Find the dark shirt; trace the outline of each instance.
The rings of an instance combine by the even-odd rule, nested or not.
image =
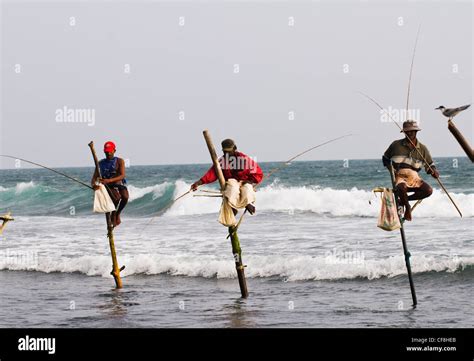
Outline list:
[[[383,157],[387,160],[391,160],[393,162],[396,169],[403,168],[410,168],[419,171],[424,166],[426,172],[428,172],[430,166],[434,167],[432,158],[427,147],[417,140],[416,148],[413,148],[410,142],[405,138],[394,141],[385,152]],[[423,158],[427,161],[427,165],[423,159]]]

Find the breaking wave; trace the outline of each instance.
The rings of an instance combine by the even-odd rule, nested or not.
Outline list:
[[[380,210],[380,197],[369,191],[354,188],[345,190],[319,187],[290,187],[269,185],[258,190],[256,206],[258,211],[297,212],[311,212],[317,214],[327,214],[335,216],[376,217]],[[210,213],[217,213],[221,200],[217,198],[194,197],[189,196],[174,204],[165,214],[170,215],[186,215]],[[459,217],[446,195],[435,189],[431,197],[424,200],[414,213],[417,217]],[[451,195],[463,212],[464,217],[474,217],[474,194],[457,193]],[[189,185],[179,181],[176,184],[176,194],[181,194],[189,189]]]
[[[377,260],[364,260],[363,257],[352,259],[338,259],[330,255],[323,257],[314,257],[302,255],[286,256],[271,255],[267,256],[254,256],[248,255],[245,261],[247,265],[246,272],[247,277],[254,278],[278,277],[286,281],[336,280],[355,279],[361,278],[371,280],[385,277],[389,278],[406,274],[404,258],[400,256]],[[121,273],[124,277],[139,274],[151,275],[166,274],[174,276],[202,277],[207,278],[236,278],[235,266],[231,259],[223,259],[216,256],[204,255],[197,257],[193,255],[169,255],[141,254],[120,259],[126,266],[125,270]],[[110,256],[84,256],[73,258],[56,259],[40,257],[36,260],[32,259],[28,262],[17,262],[18,258],[5,256],[0,259],[0,270],[20,270],[44,272],[79,273],[91,276],[110,277]],[[436,258],[429,256],[413,256],[412,261],[412,270],[415,274],[437,272],[453,273],[458,272],[468,272],[474,270],[474,257],[460,257],[454,256],[442,258]]]
[[[298,186],[292,187],[273,184],[258,189],[256,205],[258,212],[311,212],[317,214],[325,214],[335,216],[376,217],[380,209],[380,197],[369,191],[355,188],[349,189],[335,189],[327,187],[323,188],[318,186]],[[0,187],[0,203],[2,210],[7,209],[18,215],[45,215],[45,209],[49,209],[47,214],[56,216],[67,215],[72,205],[77,214],[88,214],[92,213],[93,194],[87,189],[76,188],[69,190],[58,190],[53,187],[37,184],[32,181],[19,183],[10,188]],[[150,186],[140,187],[130,184],[128,188],[130,196],[129,203],[125,212],[127,216],[147,217],[160,212],[166,216],[176,216],[217,213],[221,203],[221,198],[193,197],[197,193],[190,194],[170,206],[173,199],[189,190],[190,184],[180,180],[172,182],[165,182]],[[422,203],[414,212],[417,217],[458,217],[457,213],[447,197],[440,190],[435,189],[431,197],[424,199]],[[452,193],[452,197],[463,212],[464,217],[474,217],[474,194]]]

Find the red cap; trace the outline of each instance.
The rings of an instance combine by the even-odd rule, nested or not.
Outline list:
[[[113,152],[116,150],[116,146],[115,145],[112,141],[109,141],[104,144],[104,152],[108,153]]]

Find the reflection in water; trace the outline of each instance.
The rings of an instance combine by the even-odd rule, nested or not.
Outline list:
[[[406,322],[408,323],[402,327],[412,328],[410,327],[416,327],[417,319],[414,314],[418,311],[416,310],[418,309],[411,307],[409,309],[408,308],[404,314]]]
[[[128,307],[139,304],[135,302],[130,302],[130,297],[136,293],[132,291],[125,291],[121,289],[114,289],[109,293],[103,295],[108,298],[106,303],[99,306],[99,310],[100,309],[105,312],[106,315],[111,318],[123,318],[127,315]]]
[[[229,305],[224,308],[225,313],[228,318],[228,326],[232,328],[240,328],[255,327],[255,323],[251,316],[256,311],[250,311],[248,308],[247,300],[240,298],[236,299],[232,305]]]

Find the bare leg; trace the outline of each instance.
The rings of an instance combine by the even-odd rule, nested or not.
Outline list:
[[[114,212],[111,212],[110,216],[110,220],[112,227],[115,227],[116,223],[115,225],[116,219],[116,211],[112,211]]]
[[[115,222],[115,226],[118,226],[121,222],[121,220],[120,215],[122,211],[127,204],[128,203],[129,195],[128,191],[126,188],[122,188],[119,192],[120,196],[120,200],[117,211],[116,210]]]
[[[411,213],[411,207],[409,203],[408,194],[407,196],[408,188],[405,183],[401,183],[397,185],[397,192],[401,202],[405,209],[405,213],[404,216],[405,220],[410,221],[412,220]]]
[[[418,188],[407,188],[407,192],[413,192],[415,193],[409,196],[408,195],[408,200],[416,200],[423,199],[428,197],[432,194],[433,190],[429,184],[425,182],[423,182],[421,186]]]
[[[254,214],[256,210],[254,205],[250,203],[245,207],[248,212],[252,215]]]

